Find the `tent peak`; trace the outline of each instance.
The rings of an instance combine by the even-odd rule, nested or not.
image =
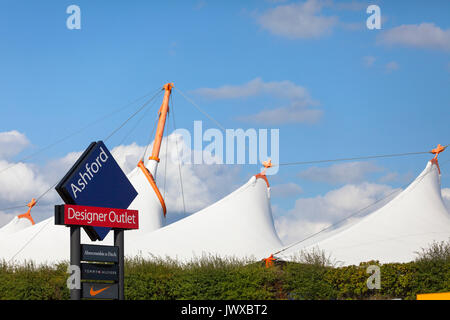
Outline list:
[[[448,146],[449,145],[443,146],[440,144],[438,144],[436,148],[431,150],[430,153],[435,154],[434,158],[431,160],[430,161],[431,163],[436,165],[438,169],[439,174],[441,173],[440,168],[438,162],[438,155],[445,150]]]

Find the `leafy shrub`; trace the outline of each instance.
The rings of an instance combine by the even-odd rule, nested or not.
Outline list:
[[[337,267],[331,258],[321,251],[315,250],[300,253],[294,262],[276,263],[274,267],[266,268],[264,262],[255,262],[251,260],[225,259],[213,256],[202,257],[186,263],[182,263],[169,259],[153,258],[149,260],[138,258],[127,260],[125,264],[125,294],[127,299],[139,300],[146,299],[170,300],[179,299],[215,299],[219,300],[234,299],[388,299],[396,298],[415,299],[418,293],[442,292],[450,291],[450,264],[449,253],[450,243],[435,243],[419,252],[416,260],[408,263],[399,263],[381,264],[377,261],[371,261],[352,266]],[[69,299],[69,291],[66,286],[67,274],[67,263],[51,266],[28,263],[21,265],[11,265],[0,261],[0,299],[18,300],[27,299],[53,300]],[[381,288],[372,290],[367,287],[367,267],[371,265],[379,265],[381,273]]]

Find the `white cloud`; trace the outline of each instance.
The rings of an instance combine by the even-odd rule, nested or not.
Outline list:
[[[32,213],[35,220],[38,221],[42,218],[51,215],[53,211],[53,205],[57,202],[61,200],[52,186],[59,181],[68,170],[75,162],[81,154],[81,152],[72,152],[61,158],[51,160],[44,165],[38,165],[33,163],[9,162],[4,160],[0,160],[0,170],[7,169],[0,173],[0,209],[19,206],[23,206],[23,208],[15,209],[6,213],[11,214],[16,214],[23,213],[27,210],[26,205],[33,198],[37,198],[46,192],[45,197],[42,197],[38,204],[33,208]]]
[[[324,222],[313,222],[305,220],[299,219],[294,219],[291,217],[281,217],[275,220],[275,226],[278,234],[281,240],[284,245],[289,245],[297,241],[301,241],[311,235],[315,234],[329,226],[331,224]]]
[[[218,88],[200,88],[192,92],[195,94],[210,99],[235,99],[253,97],[266,95],[289,100],[290,102],[289,106],[267,109],[261,111],[255,114],[237,117],[237,120],[245,122],[278,125],[288,123],[315,123],[319,121],[323,114],[322,110],[311,108],[309,107],[319,105],[318,102],[312,99],[307,89],[288,80],[280,81],[265,82],[260,78],[256,78],[242,85],[225,85]]]
[[[270,189],[271,191],[270,192],[272,197],[276,197],[285,198],[300,195],[303,191],[303,189],[298,185],[294,183],[284,183],[286,184],[271,185]]]
[[[348,163],[335,164],[328,167],[311,167],[299,173],[299,177],[312,181],[324,182],[332,184],[349,183],[356,183],[364,181],[367,175],[373,173],[382,171],[382,168],[370,162],[346,162]]]
[[[446,51],[450,50],[450,29],[444,30],[440,28],[433,23],[422,23],[418,25],[410,24],[412,25],[402,25],[391,29],[381,33],[378,39],[379,42],[386,45],[398,45],[408,47],[437,49]]]
[[[124,172],[126,174],[130,173],[134,169],[136,168],[138,162],[144,155],[145,146],[139,146],[134,142],[129,145],[122,145],[114,147],[111,151],[111,153],[115,159],[118,164]],[[147,153],[152,150],[150,145],[147,149]]]
[[[314,0],[307,0],[306,2],[284,5],[279,6],[268,10],[258,17],[258,23],[272,34],[286,37],[290,39],[297,39],[316,38],[331,33],[332,29],[338,22],[338,18],[334,16],[326,16],[320,15],[322,9],[326,3],[322,1]]]
[[[51,160],[46,163],[43,167],[39,168],[39,171],[51,185],[52,185],[59,181],[64,175],[74,164],[78,158],[83,154],[82,150],[77,152],[71,152],[63,157]]]
[[[19,153],[27,147],[29,146],[29,142],[25,135],[15,130],[12,131],[0,132],[0,159],[8,159],[13,156]]]
[[[444,201],[445,206],[446,204],[447,209],[449,212],[450,214],[450,188],[442,188],[441,191],[442,197]]]
[[[386,185],[367,183],[360,184],[349,184],[337,189],[331,191],[325,194],[310,198],[300,198],[296,200],[294,208],[276,219],[276,228],[283,242],[287,244],[304,239],[309,236],[357,212],[359,213],[352,218],[354,220],[362,216],[379,208],[393,198],[401,189],[394,189]],[[368,208],[359,212],[358,211],[370,205],[373,205]]]
[[[378,179],[378,182],[382,183],[386,183],[399,182],[404,184],[408,183],[409,185],[414,178],[414,174],[411,172],[400,174],[396,172],[389,172],[384,175]]]
[[[44,177],[40,174],[38,169],[35,165],[22,163],[19,163],[0,174],[0,208],[7,206],[16,205],[21,202],[30,201],[32,197],[36,197],[47,190],[50,186]],[[0,160],[0,170],[10,167],[13,164],[3,160]]]
[[[221,99],[233,99],[244,98],[263,95],[272,95],[277,97],[286,98],[307,104],[314,103],[309,94],[307,89],[288,80],[280,81],[265,82],[260,78],[258,77],[242,85],[225,85],[218,88],[200,88],[191,92],[208,99],[212,99],[216,100]]]
[[[364,182],[360,184],[349,184],[337,189],[330,191],[323,196],[319,196],[314,198],[301,198],[296,201],[294,209],[291,210],[291,214],[295,214],[301,212],[303,218],[307,218],[312,221],[335,221],[335,218],[342,218],[353,212],[365,207],[376,201],[377,199],[385,197],[393,191],[392,187],[386,185],[376,184]]]
[[[271,125],[279,125],[291,123],[293,124],[298,123],[311,123],[309,124],[317,123],[321,119],[323,115],[323,111],[318,109],[310,109],[304,106],[292,102],[291,106],[272,109],[263,110],[255,114],[239,117],[237,117],[237,120],[250,123],[257,123]]]

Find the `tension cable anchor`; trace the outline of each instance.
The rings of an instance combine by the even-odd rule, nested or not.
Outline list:
[[[29,208],[27,212],[18,216],[19,219],[24,218],[29,220],[32,224],[33,225],[35,225],[35,223],[30,213],[32,208],[36,205],[37,202],[35,198],[32,198],[31,203],[30,201],[27,205]]]
[[[272,254],[267,258],[263,259],[264,263],[265,261],[265,266],[266,268],[273,267],[275,261],[277,261],[277,259],[273,257],[273,254]]]
[[[266,176],[266,170],[271,167],[273,166],[271,160],[272,159],[268,159],[268,160],[263,162],[262,165],[263,163],[264,168],[259,174],[255,175],[256,179],[260,178],[264,180],[266,182],[268,189],[270,186],[269,182]]]
[[[431,160],[430,160],[432,164],[434,164],[437,166],[439,174],[441,173],[438,161],[438,155],[445,150],[448,146],[449,145],[443,146],[440,144],[438,144],[436,148],[431,150],[430,153],[435,154],[435,157]]]

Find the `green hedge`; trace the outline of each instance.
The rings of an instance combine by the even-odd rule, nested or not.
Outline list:
[[[184,265],[168,260],[149,260],[137,259],[125,262],[125,293],[127,299],[216,299],[220,300],[231,299],[384,299],[400,298],[405,299],[415,299],[418,293],[445,292],[450,290],[450,246],[435,245],[423,252],[416,261],[407,263],[380,264],[375,261],[363,263],[358,266],[334,267],[323,256],[313,255],[296,263],[282,263],[267,269],[262,263],[214,258],[203,259]],[[0,299],[69,299],[69,292],[66,286],[67,272],[67,264],[60,264],[52,267],[29,264],[22,266],[10,266],[6,264],[0,264]],[[368,265],[379,265],[381,272],[381,289],[369,290],[366,283],[370,275],[366,272]]]

